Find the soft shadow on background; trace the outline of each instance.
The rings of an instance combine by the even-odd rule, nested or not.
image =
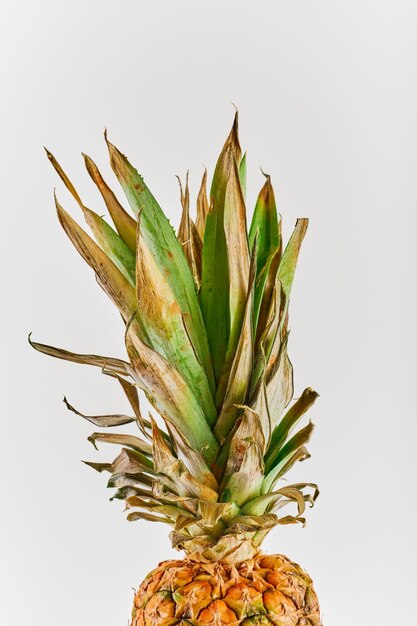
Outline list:
[[[0,63],[2,67],[1,132],[2,409],[1,440],[2,477],[1,560],[3,598],[0,604],[0,622],[12,626],[29,621],[32,626],[113,626],[127,624],[133,588],[154,565],[173,554],[164,527],[126,522],[119,502],[110,502],[105,480],[79,460],[109,458],[115,450],[95,451],[85,439],[95,428],[65,410],[62,395],[86,414],[128,410],[116,384],[88,368],[53,360],[29,350],[26,337],[31,330],[35,339],[78,351],[123,356],[123,332],[120,318],[58,226],[51,192],[56,185],[61,203],[80,219],[79,211],[47,163],[42,144],[52,150],[76,182],[87,205],[104,214],[99,197],[83,168],[80,150],[89,153],[112,180],[102,133],[106,125],[111,138],[139,169],[176,226],[181,212],[175,175],[190,169],[191,190],[195,195],[204,164],[211,170],[233,118],[232,100],[239,108],[242,146],[248,150],[248,206],[250,212],[262,181],[260,166],[271,174],[287,236],[298,215],[312,219],[301,257],[292,301],[290,351],[295,368],[296,393],[311,384],[322,395],[311,415],[317,427],[311,446],[312,459],[293,470],[292,478],[318,482],[322,493],[304,528],[281,527],[270,534],[265,549],[285,553],[305,566],[316,581],[326,626],[408,623],[416,584],[415,498],[416,260],[417,47],[415,35],[417,9],[414,1],[327,0],[196,2],[81,1],[2,2]]]

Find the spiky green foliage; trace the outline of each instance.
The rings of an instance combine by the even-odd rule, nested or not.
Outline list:
[[[204,175],[197,200],[196,221],[191,218],[188,179],[181,189],[182,217],[177,235],[144,181],[122,153],[106,139],[112,165],[134,215],[124,209],[90,157],[84,155],[86,168],[101,194],[115,227],[111,227],[99,214],[86,207],[66,174],[50,152],[46,155],[83,212],[96,243],[55,200],[59,221],[77,250],[94,271],[98,282],[115,304],[124,320],[127,360],[73,353],[29,340],[35,349],[62,359],[95,366],[118,380],[132,410],[132,415],[85,416],[65,401],[69,409],[99,427],[116,427],[136,421],[139,436],[96,432],[88,438],[93,444],[110,443],[122,446],[121,452],[112,463],[87,462],[94,470],[110,472],[109,486],[117,489],[113,498],[125,500],[130,520],[144,519],[169,523],[173,545],[208,559],[218,559],[236,551],[244,558],[274,525],[302,522],[306,503],[313,504],[319,490],[311,483],[278,486],[279,481],[295,463],[309,457],[306,446],[313,429],[312,423],[299,428],[300,421],[318,395],[308,388],[294,401],[292,366],[288,356],[288,305],[300,248],[307,226],[307,219],[299,219],[285,248],[272,185],[269,174],[258,197],[249,230],[246,221],[246,159],[240,150],[237,116],[217,162],[208,199],[206,193],[207,171]],[[140,408],[138,390],[142,391],[160,417],[143,418]],[[296,507],[294,514],[281,516],[279,510],[292,502]]]

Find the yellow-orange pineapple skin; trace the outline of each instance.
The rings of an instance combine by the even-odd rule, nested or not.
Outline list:
[[[321,626],[319,604],[310,577],[301,567],[282,555],[259,555],[252,559],[234,566],[220,562],[210,563],[201,563],[189,560],[171,560],[163,562],[146,577],[135,595],[131,626],[172,626],[176,624],[207,625],[253,625],[266,626],[270,624],[277,626]]]

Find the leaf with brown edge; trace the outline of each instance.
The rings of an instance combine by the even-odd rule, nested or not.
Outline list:
[[[135,256],[125,243],[107,222],[99,215],[85,206],[71,181],[53,155],[48,151],[46,151],[49,160],[69,191],[77,202],[83,213],[86,221],[93,233],[99,245],[132,285],[134,285],[135,273]]]
[[[242,515],[235,518],[229,528],[229,532],[234,534],[260,531],[272,528],[278,524],[278,519],[276,515],[270,514],[266,514],[258,516]]]
[[[217,162],[213,178],[210,195],[210,210],[207,215],[204,236],[202,266],[202,281],[200,293],[200,302],[207,333],[216,381],[218,381],[224,364],[229,338],[229,274],[226,235],[224,229],[224,210],[226,190],[232,169],[241,159],[241,150],[238,137],[238,117],[236,113],[231,131],[224,145]]]
[[[253,254],[248,283],[245,310],[240,336],[227,383],[227,386],[221,410],[215,426],[214,431],[220,443],[223,443],[234,426],[239,409],[236,405],[241,405],[245,403],[247,394],[249,389],[253,360],[253,292],[255,276],[255,254]]]
[[[224,503],[204,501],[200,500],[198,503],[198,513],[201,517],[203,525],[211,529],[215,527],[222,520],[227,520],[230,515],[230,513],[233,509],[232,503]]]
[[[128,401],[134,412],[137,425],[139,429],[145,437],[149,438],[150,436],[148,431],[151,429],[151,423],[142,416],[140,406],[138,391],[136,384],[122,377],[116,372],[103,368],[103,373],[117,379],[121,386]]]
[[[266,391],[271,418],[271,424],[273,428],[281,417],[284,410],[292,399],[294,391],[293,372],[293,368],[287,352],[287,340],[285,339],[280,351],[278,359],[274,366],[274,368],[266,385]]]
[[[265,440],[259,415],[248,407],[241,407],[243,411],[238,426],[231,439],[227,463],[220,488],[222,502],[234,502],[239,506],[259,495],[260,490],[264,476],[263,450],[265,446]]]
[[[204,368],[195,351],[189,332],[189,328],[185,326],[184,315],[170,286],[151,253],[146,245],[142,232],[142,219],[140,219],[137,240],[136,282],[138,309],[143,326],[147,328],[148,344],[159,354],[166,359],[173,368],[177,370],[186,383],[193,392],[209,424],[214,424],[217,414],[212,395],[211,389]]]
[[[142,238],[142,249],[146,247],[148,256],[152,258],[159,271],[164,277],[176,301],[178,308],[187,320],[187,329],[196,357],[203,367],[212,392],[214,394],[214,379],[206,332],[200,308],[198,302],[194,280],[180,244],[170,223],[142,178],[125,157],[106,137],[112,167],[124,191],[132,209],[137,217],[140,213],[140,231]]]
[[[130,522],[140,520],[144,520],[152,522],[156,522],[165,523],[170,525],[174,524],[174,521],[168,517],[155,515],[145,512],[138,512],[136,511],[129,514],[126,519]]]
[[[227,249],[229,284],[229,310],[230,330],[225,362],[222,369],[216,395],[216,404],[219,408],[223,401],[231,366],[234,359],[242,328],[243,319],[247,299],[250,268],[250,262],[246,223],[246,210],[238,176],[237,165],[235,161],[232,166],[226,190],[224,209],[224,227]],[[255,269],[253,279],[255,281]]]
[[[282,447],[285,443],[288,437],[306,412],[314,403],[319,394],[308,387],[291,407],[277,425],[273,431],[268,451],[265,457],[266,466],[270,468],[273,467]]]
[[[298,218],[293,232],[283,254],[277,270],[277,277],[281,283],[286,299],[286,307],[288,310],[289,299],[301,245],[308,227],[308,218]]]
[[[167,423],[166,425],[176,455],[190,471],[193,476],[201,483],[209,487],[214,490],[218,490],[218,483],[203,457],[201,453],[191,447],[183,436],[173,424]]]
[[[177,235],[177,237],[181,244],[196,285],[198,290],[201,283],[201,267],[202,241],[194,223],[191,219],[189,214],[190,198],[188,180],[188,173],[187,171],[185,189],[183,190],[181,181],[178,177],[180,187],[182,208],[183,208],[180,224]]]
[[[144,421],[141,413],[140,406],[138,391],[136,386],[125,379],[121,377],[117,376],[117,378],[133,411],[136,419],[142,422]]]
[[[262,378],[266,382],[270,376],[279,355],[281,347],[281,339],[282,333],[280,329],[282,328],[284,304],[285,300],[279,280],[276,279],[269,308],[268,314],[263,331],[259,339],[255,339],[255,360],[251,382],[250,397],[250,404],[255,403],[259,390],[260,381]]]
[[[83,154],[86,168],[90,176],[96,185],[101,194],[118,233],[133,254],[135,254],[136,246],[136,229],[137,227],[136,220],[127,213],[118,200],[113,192],[104,180],[97,166],[91,158],[87,155]]]
[[[132,417],[120,414],[100,415],[86,415],[76,410],[68,401],[64,396],[64,402],[66,406],[70,411],[92,423],[97,426],[102,427],[110,427],[124,425],[135,421],[135,417]]]
[[[119,488],[111,497],[109,501],[118,500],[126,500],[126,498],[136,495],[148,497],[152,497],[152,492],[148,489],[144,489],[137,486],[127,486]]]
[[[151,487],[154,480],[155,479],[141,471],[135,473],[123,472],[111,474],[113,475],[110,478],[107,483],[107,487],[110,488],[122,489],[129,488],[136,488],[139,484],[147,487]]]
[[[89,462],[91,461],[82,461],[83,463],[98,472],[101,473],[105,471],[111,472],[112,463]]]
[[[158,427],[154,421],[153,426],[153,455],[156,472],[167,476],[175,485],[177,494],[183,496],[191,496],[199,499],[206,500],[216,501],[218,496],[217,492],[201,483],[192,476],[183,463],[174,455],[164,439],[160,433]]]
[[[265,367],[263,367],[261,378],[259,382],[258,390],[255,399],[250,408],[258,415],[260,420],[263,434],[265,439],[262,450],[263,454],[268,448],[272,432],[272,422],[266,388]],[[264,354],[259,357],[265,360]]]
[[[103,251],[83,230],[61,206],[56,198],[56,207],[59,220],[63,228],[77,250],[94,271],[102,287],[119,310],[126,322],[136,310],[137,305],[135,292],[134,288],[116,266]]]
[[[207,184],[207,169],[205,169],[203,175],[200,188],[198,194],[197,198],[196,219],[195,225],[202,242],[204,239],[204,234],[207,215],[209,211],[209,205],[206,188]]]
[[[80,354],[45,344],[32,341],[30,334],[28,340],[30,345],[37,351],[50,356],[70,362],[98,367],[102,369],[107,368],[113,372],[123,376],[135,377],[135,372],[130,363],[117,358],[87,354]]]
[[[203,410],[190,388],[178,372],[162,357],[141,340],[137,333],[132,332],[130,326],[127,331],[126,346],[134,368],[139,378],[138,385],[143,389],[151,403],[164,419],[173,423],[184,436],[192,447],[200,452],[209,464],[213,462],[219,450],[219,446],[208,424]]]
[[[242,157],[239,164],[239,179],[242,191],[243,197],[245,200],[246,198],[246,192],[247,170],[247,163],[246,152],[245,152]]]
[[[270,256],[280,250],[281,244],[280,232],[274,192],[269,175],[264,174],[266,181],[259,194],[257,199],[249,233],[249,241],[250,249],[252,250],[256,234],[258,234],[257,249],[257,276],[265,266]]]
[[[151,456],[152,452],[152,448],[149,443],[146,442],[135,436],[126,434],[119,434],[95,432],[88,439],[97,449],[96,442],[116,444],[129,447],[147,456]],[[153,463],[147,459],[142,462],[150,468],[153,468]]]
[[[268,258],[264,266],[257,276],[255,286],[254,309],[254,326],[256,329],[256,346],[258,346],[268,324],[270,313],[271,304],[273,299],[276,280],[276,274],[279,262],[280,254],[280,249],[275,249]]]
[[[149,458],[136,449],[122,448],[122,449],[111,465],[111,470],[113,474],[123,474],[121,473],[132,475],[137,474],[141,474],[145,472],[154,476],[153,465]],[[91,441],[95,446],[95,441]]]

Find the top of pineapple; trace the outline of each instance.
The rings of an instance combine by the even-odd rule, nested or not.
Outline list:
[[[246,161],[239,144],[237,115],[217,162],[208,200],[205,171],[198,196],[196,219],[190,218],[188,179],[181,189],[182,216],[177,235],[141,176],[106,137],[112,169],[124,191],[134,217],[123,208],[102,177],[95,163],[84,154],[86,169],[100,191],[116,229],[84,205],[75,188],[52,154],[47,152],[48,158],[80,207],[97,243],[92,240],[55,199],[59,221],[79,253],[94,271],[98,282],[119,310],[124,321],[127,360],[75,353],[30,341],[37,350],[59,358],[100,367],[104,373],[116,377],[132,408],[132,415],[82,416],[100,427],[115,427],[136,421],[139,436],[95,431],[89,439],[92,443],[105,442],[123,446],[113,463],[87,463],[99,472],[108,471],[111,475],[108,486],[117,490],[113,498],[125,499],[129,520],[161,521],[170,525],[173,545],[195,559],[241,561],[256,553],[264,537],[274,525],[302,522],[306,503],[312,505],[319,492],[314,484],[279,485],[280,478],[296,463],[310,456],[305,446],[313,430],[312,423],[295,430],[306,411],[319,395],[309,387],[294,401],[292,366],[287,353],[289,298],[300,248],[309,220],[299,219],[285,248],[269,175],[259,194],[248,233],[245,207]],[[157,413],[143,418],[137,390],[142,390]],[[290,514],[280,515],[281,508],[289,504],[296,508]],[[66,401],[69,410],[77,411]]]

